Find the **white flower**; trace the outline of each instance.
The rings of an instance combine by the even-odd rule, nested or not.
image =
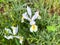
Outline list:
[[[5,38],[9,40],[9,39],[13,39],[13,36],[12,35],[8,36],[4,35]]]
[[[11,29],[12,27],[13,33],[10,29],[6,28],[5,27],[5,31],[10,34],[16,35],[18,31],[18,26],[16,27],[12,26]]]
[[[31,32],[36,32],[38,29],[37,25],[34,24],[36,24],[35,20],[37,19],[41,19],[41,16],[39,16],[39,11],[36,11],[34,15],[32,15],[32,13],[31,8],[27,6],[27,12],[23,13],[22,16],[23,18],[29,21],[30,21],[30,26],[31,24],[30,31]],[[28,14],[27,15],[27,13],[28,13]]]
[[[11,30],[7,28],[5,28],[5,31],[10,34],[12,34]]]
[[[9,40],[10,39],[16,38],[20,40],[19,41],[22,45],[23,39],[23,37],[19,36],[16,35],[18,31],[18,26],[16,27],[12,26],[11,29],[12,27],[13,32],[11,32],[11,30],[7,28],[4,29],[9,33],[11,33],[13,34],[8,36],[6,35],[4,35],[5,38]]]
[[[38,29],[37,25],[32,25],[30,28],[30,32],[36,32]]]
[[[16,27],[12,26],[11,28],[13,29],[13,33],[11,30],[7,28],[5,28],[5,32],[6,30],[9,34],[13,34],[9,36],[4,35],[5,38],[8,39],[8,40],[13,38],[14,36],[12,35],[16,35],[18,31],[18,26]]]
[[[35,18],[36,20],[39,16],[39,11],[36,11],[33,17],[32,15],[31,8],[27,6],[27,12],[23,13],[22,16],[23,18],[29,21],[30,21],[30,25],[36,24],[35,23]],[[28,16],[27,14],[28,12]],[[31,24],[31,22],[32,22],[32,23]]]
[[[16,35],[18,31],[18,26],[16,27],[13,26],[11,27],[13,31],[13,35]]]

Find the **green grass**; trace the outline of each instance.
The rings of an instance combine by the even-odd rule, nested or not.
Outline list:
[[[8,40],[3,37],[4,33],[4,28],[7,27],[9,28],[13,25],[14,26],[18,25],[19,26],[19,30],[18,35],[20,35],[24,37],[24,40],[22,45],[56,45],[60,45],[60,0],[0,0],[0,45],[20,45],[22,44],[20,44],[18,39]],[[24,23],[21,23],[22,14],[25,12],[26,12],[26,8],[27,6],[31,7],[33,13],[33,15],[35,11],[38,10],[39,10],[39,13],[42,19],[40,20],[36,20],[36,24],[38,25],[38,31],[34,33],[31,33],[29,29],[30,27],[29,23],[26,19]]]

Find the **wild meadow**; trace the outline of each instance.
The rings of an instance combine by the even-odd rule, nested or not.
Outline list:
[[[60,0],[0,0],[0,45],[60,45]]]

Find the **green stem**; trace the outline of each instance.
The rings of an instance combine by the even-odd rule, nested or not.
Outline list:
[[[16,40],[18,39],[15,39],[16,45],[19,45],[18,41]]]
[[[33,32],[34,37],[35,35],[35,33]]]

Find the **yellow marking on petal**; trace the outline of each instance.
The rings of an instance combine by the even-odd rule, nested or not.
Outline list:
[[[35,30],[36,26],[34,25],[32,25],[32,30]]]

